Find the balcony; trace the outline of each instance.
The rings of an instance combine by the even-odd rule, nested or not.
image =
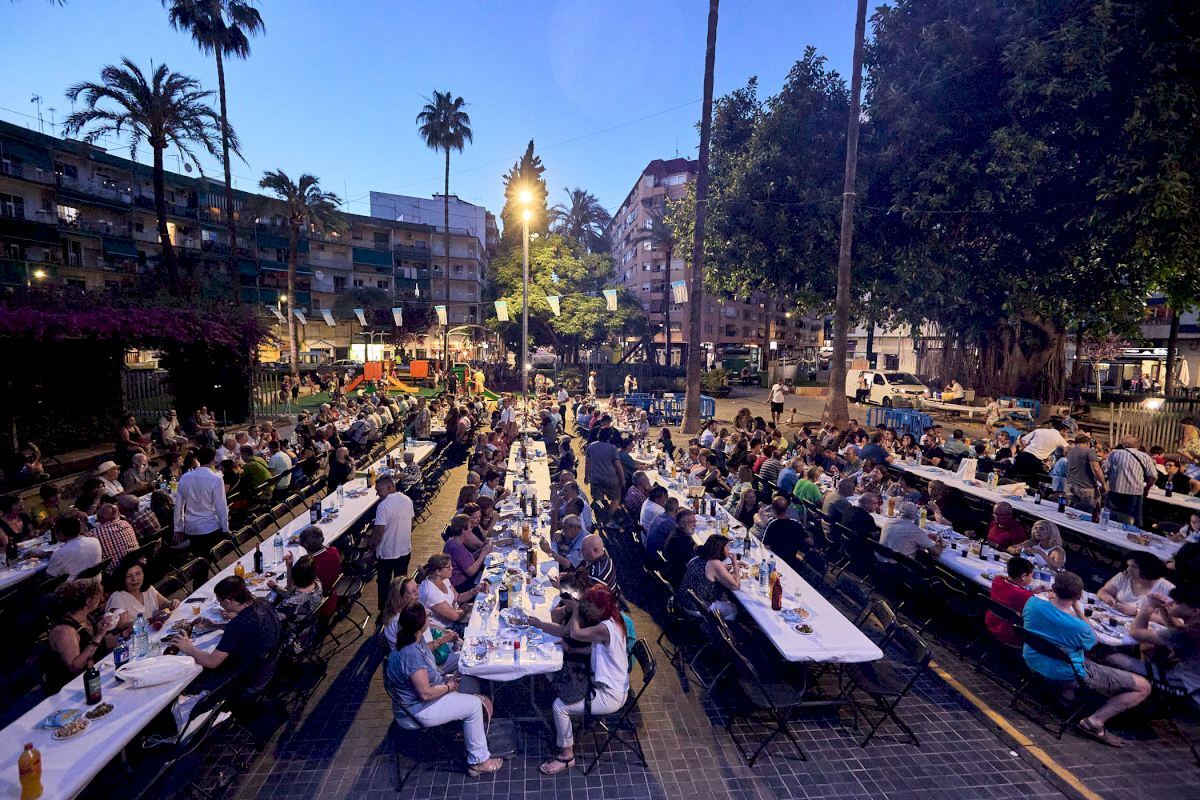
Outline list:
[[[111,204],[115,204],[125,207],[129,206],[133,199],[131,189],[114,184],[108,185],[101,183],[87,182],[61,175],[56,175],[56,184],[61,193],[79,197],[85,200],[92,200],[99,199]]]
[[[230,248],[228,244],[212,240],[201,240],[201,249],[203,252],[226,256],[230,254]]]
[[[166,204],[166,213],[171,216],[195,219],[198,217],[198,209],[187,205],[167,202]],[[153,197],[144,195],[136,195],[133,199],[134,207],[156,213],[154,201]]]
[[[394,245],[392,249],[394,254],[399,257],[417,259],[425,261],[429,261],[431,257],[431,253],[430,249],[422,243],[417,245]]]
[[[60,229],[66,233],[77,233],[93,235],[122,237],[129,238],[131,234],[131,227],[129,223],[113,223],[100,220],[93,220],[85,218],[78,218],[73,221],[68,221],[60,217],[58,221]]]

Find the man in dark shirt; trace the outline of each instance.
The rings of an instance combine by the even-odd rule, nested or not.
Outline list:
[[[828,519],[828,526],[841,522],[843,515],[847,509],[853,507],[849,499],[855,492],[856,484],[853,478],[844,478],[837,483],[836,491],[826,493],[822,502],[822,511]]]
[[[606,585],[614,594],[619,596],[620,589],[616,572],[612,559],[607,553],[600,535],[590,534],[583,539],[582,550],[588,576],[592,581]]]
[[[676,498],[668,497],[663,505],[664,511],[651,524],[645,538],[646,549],[650,552],[660,552],[669,536],[675,529],[677,522],[677,513],[679,509],[679,504]]]
[[[841,520],[842,525],[858,535],[866,537],[874,537],[879,533],[879,528],[871,515],[878,512],[881,504],[881,498],[879,494],[870,492],[862,495],[857,506],[851,506],[843,512]]]
[[[814,542],[813,538],[801,523],[790,518],[790,503],[786,497],[776,496],[773,500],[771,506],[772,519],[765,527],[763,535],[763,544],[795,569],[801,561],[798,553],[807,552]]]
[[[883,436],[882,432],[876,430],[870,437],[868,444],[860,448],[859,455],[860,459],[865,459],[870,458],[877,464],[891,463],[891,456],[881,444]]]
[[[233,616],[226,625],[222,637],[212,652],[199,649],[188,636],[182,634],[170,640],[182,653],[192,656],[196,663],[206,670],[200,681],[203,685],[213,679],[222,682],[232,677],[238,678],[240,691],[246,695],[256,695],[266,687],[273,675],[278,654],[281,629],[279,619],[274,609],[267,602],[253,598],[243,578],[230,575],[217,583],[214,592],[223,614]]]

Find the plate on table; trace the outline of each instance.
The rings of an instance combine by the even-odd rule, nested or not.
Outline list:
[[[522,609],[510,607],[500,611],[500,617],[503,622],[510,627],[518,629],[528,628],[531,624],[528,616]]]
[[[102,702],[85,712],[84,716],[89,720],[98,720],[110,714],[115,708],[113,704],[106,702]]]
[[[783,609],[781,613],[785,621],[791,624],[797,624],[802,623],[811,616],[811,611],[803,606],[799,606],[793,608]]]
[[[804,635],[810,635],[814,633],[814,630],[810,624],[806,623],[800,623],[793,626],[793,630]]]
[[[986,571],[981,573],[981,577],[990,583],[996,577],[994,573]]]
[[[56,740],[64,740],[73,738],[87,731],[92,723],[85,717],[81,716],[76,718],[64,725],[54,730],[52,737]]]
[[[48,729],[57,729],[77,719],[82,715],[82,711],[77,708],[68,708],[56,710],[38,723],[37,727]]]

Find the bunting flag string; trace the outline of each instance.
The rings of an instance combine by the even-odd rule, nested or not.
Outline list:
[[[331,310],[327,309],[321,309],[321,314],[327,326],[332,327],[336,327],[336,323],[332,315]]]
[[[554,295],[545,297],[553,316],[557,317],[561,315],[560,304],[560,296]]]
[[[307,322],[306,318],[303,312],[299,309],[294,309],[293,313],[299,322],[302,326],[306,326]]]
[[[439,325],[446,326],[447,324],[447,307],[444,305],[436,305],[435,309],[437,316]]]
[[[498,300],[494,303],[497,319],[498,321],[503,322],[509,321],[509,314],[507,300]]]
[[[618,310],[617,297],[617,289],[604,289],[603,294],[606,300],[607,310],[614,312]]]
[[[392,310],[393,319],[396,327],[403,327],[403,307],[393,307]]]
[[[280,311],[278,307],[273,305],[268,307],[280,323],[286,323],[286,318],[284,314]]]
[[[686,303],[688,298],[687,284],[685,280],[678,280],[671,283],[672,294],[673,302],[677,304]]]
[[[361,326],[367,327],[368,323],[365,317],[365,313],[364,309],[359,308],[355,308],[354,312]]]

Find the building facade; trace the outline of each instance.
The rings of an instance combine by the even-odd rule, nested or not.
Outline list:
[[[690,250],[691,242],[678,244],[668,265],[662,247],[646,236],[653,219],[664,214],[667,202],[684,197],[689,183],[695,180],[698,161],[676,158],[649,162],[614,215],[608,231],[618,281],[638,298],[652,325],[659,363],[666,361],[666,325],[670,326],[671,351],[668,364],[683,364],[689,344],[688,327],[689,302],[674,302],[670,283],[686,279],[685,256]],[[779,357],[816,358],[823,341],[823,327],[818,319],[794,312],[787,304],[757,293],[747,298],[726,299],[705,294],[701,325],[702,344],[714,362],[727,358],[744,359],[761,366]]]
[[[0,285],[60,284],[86,291],[115,292],[134,286],[139,276],[156,270],[161,257],[150,167],[75,140],[59,139],[0,121]],[[375,358],[394,353],[387,325],[362,327],[352,309],[429,308],[443,299],[442,265],[433,263],[444,247],[440,227],[416,221],[343,213],[337,228],[326,232],[303,231],[299,242],[296,292],[290,306],[304,314],[300,350],[322,352],[331,358],[364,357],[370,344]],[[235,276],[229,276],[230,252],[223,185],[219,180],[166,172],[167,230],[179,257],[195,267],[202,280],[221,275],[224,291],[234,291],[272,320],[286,311],[289,233],[282,206],[272,198],[235,190],[233,215],[239,229]],[[487,241],[496,241],[494,218],[481,208],[478,226],[451,229],[452,321],[477,321],[488,261]],[[419,357],[440,355],[443,338],[432,336],[404,347],[408,355]],[[322,311],[330,311],[335,325],[326,324]],[[268,349],[264,357],[278,357]]]

